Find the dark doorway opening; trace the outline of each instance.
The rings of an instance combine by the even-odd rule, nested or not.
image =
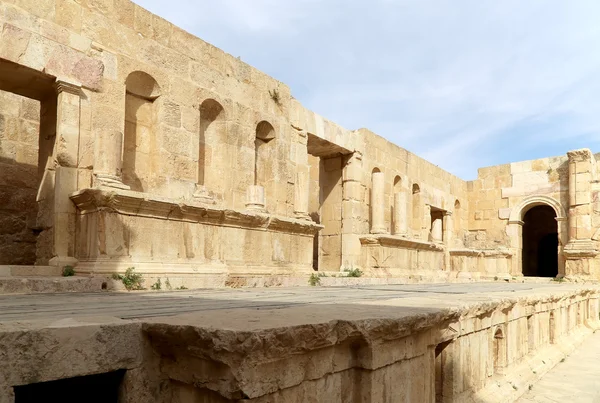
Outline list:
[[[452,340],[438,344],[435,349],[435,403],[443,403],[446,399],[450,398],[449,393],[451,393],[452,388],[446,385],[446,374],[453,371],[449,364],[452,361],[448,360],[446,348],[451,344]]]
[[[558,274],[558,224],[556,220],[556,214],[553,208],[549,206],[536,206],[527,211],[523,219],[523,250],[522,259],[524,276],[547,277],[556,277]]]
[[[126,370],[120,370],[114,372],[96,375],[85,376],[14,387],[15,397],[15,403],[38,403],[42,402],[55,403],[78,403],[82,402],[91,403],[117,403],[120,385]]]

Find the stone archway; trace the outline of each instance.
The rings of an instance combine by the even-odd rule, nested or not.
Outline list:
[[[516,206],[512,209],[508,223],[507,232],[511,240],[511,247],[514,252],[514,257],[515,261],[512,270],[512,274],[517,275],[523,275],[523,228],[525,216],[528,212],[536,207],[545,206],[553,209],[555,215],[557,236],[558,243],[557,250],[557,268],[558,276],[561,277],[565,275],[565,266],[563,252],[563,248],[566,244],[568,239],[567,218],[565,211],[561,204],[554,198],[547,196],[538,195],[529,197],[524,199]]]

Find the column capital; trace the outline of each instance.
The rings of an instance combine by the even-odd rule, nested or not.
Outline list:
[[[63,93],[64,92],[79,96],[81,95],[81,91],[82,87],[81,83],[65,80],[66,79],[57,78],[55,83],[55,87],[57,94]]]

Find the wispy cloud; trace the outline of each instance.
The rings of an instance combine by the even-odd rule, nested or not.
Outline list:
[[[217,2],[186,0],[136,0],[139,4],[288,84],[294,94],[304,105],[350,129],[365,127],[466,179],[474,178],[477,167],[546,156],[564,154],[567,150],[585,146],[600,149],[600,54],[597,50],[600,39],[600,3],[593,0],[564,1],[560,0],[375,0],[371,1],[341,0],[224,0]]]

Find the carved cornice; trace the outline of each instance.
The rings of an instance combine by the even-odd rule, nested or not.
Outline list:
[[[64,92],[79,96],[81,96],[82,88],[81,84],[80,83],[76,83],[68,82],[63,80],[57,79],[55,83],[55,87],[57,94]]]
[[[375,234],[368,235],[360,236],[360,241],[362,245],[377,245],[411,249],[426,250],[443,252],[445,250],[444,246],[436,243],[410,239],[403,237],[384,234],[383,235]]]
[[[451,256],[457,256],[480,257],[497,257],[510,258],[515,255],[513,252],[507,249],[454,249],[449,251]]]
[[[309,221],[271,215],[269,214],[226,209],[190,201],[175,200],[138,192],[114,189],[84,189],[74,193],[70,197],[78,209],[78,213],[83,215],[103,211],[113,212],[117,214],[167,220],[251,229],[258,229],[296,234],[313,235],[323,228],[323,226]]]
[[[563,249],[563,254],[566,259],[570,260],[584,258],[594,258],[600,254],[600,249],[597,241],[591,240],[571,240]]]

